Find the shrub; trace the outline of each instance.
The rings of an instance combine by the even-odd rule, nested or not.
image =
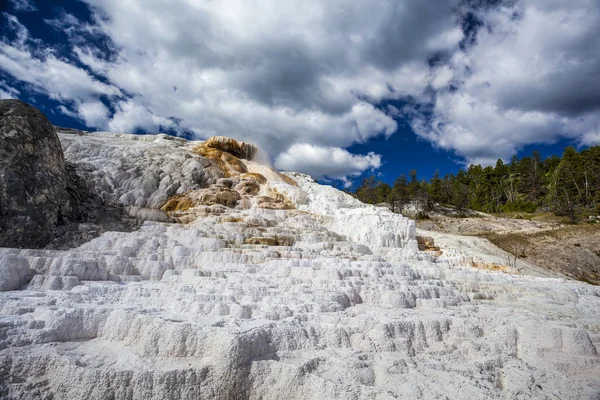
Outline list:
[[[424,212],[420,211],[419,211],[416,216],[416,219],[419,220],[423,220],[430,219],[429,215]]]

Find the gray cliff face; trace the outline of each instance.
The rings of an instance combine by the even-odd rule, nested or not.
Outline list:
[[[52,240],[54,227],[63,221],[63,216],[69,213],[69,204],[67,190],[67,176],[60,142],[54,128],[42,112],[32,106],[16,100],[0,100],[0,247],[40,247]]]

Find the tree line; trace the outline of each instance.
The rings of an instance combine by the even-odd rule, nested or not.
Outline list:
[[[416,169],[409,172],[408,177],[403,174],[398,177],[392,185],[379,181],[374,176],[366,177],[352,194],[363,202],[372,204],[387,203],[392,211],[399,212],[410,203],[415,204],[417,209],[424,211],[431,210],[436,204],[452,206],[459,211],[470,209],[491,213],[519,211],[519,212],[552,211],[559,215],[568,216],[574,223],[584,209],[600,213],[600,146],[596,146],[580,151],[569,145],[564,151],[562,157],[552,156],[542,160],[538,151],[520,159],[514,156],[508,165],[499,159],[494,166],[471,165],[455,174],[448,174],[442,178],[437,171],[429,181],[418,178]]]

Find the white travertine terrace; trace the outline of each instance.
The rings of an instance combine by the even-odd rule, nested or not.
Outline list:
[[[516,275],[471,268],[458,248],[439,257],[417,250],[414,222],[397,214],[363,204],[343,193],[300,174],[288,174],[297,186],[266,166],[244,160],[250,172],[260,173],[268,179],[253,197],[282,195],[294,208],[266,209],[242,197],[235,206],[201,205],[167,215],[158,209],[172,196],[217,185],[231,185],[209,160],[191,151],[198,143],[164,137],[104,134],[60,135],[67,161],[75,162],[105,201],[119,201],[146,222],[134,232],[110,232],[68,251],[0,249],[0,382],[0,399],[361,399],[597,398],[600,394],[600,290],[593,286],[563,279]]]

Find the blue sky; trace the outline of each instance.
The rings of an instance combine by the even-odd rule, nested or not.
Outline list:
[[[528,155],[536,148],[545,156],[559,154],[568,143],[581,147],[600,144],[600,5],[594,0],[555,1],[511,0],[444,0],[433,3],[414,0],[372,2],[260,0],[251,3],[240,0],[225,2],[170,0],[143,1],[97,0],[44,1],[8,0],[0,2],[0,98],[19,98],[42,109],[54,124],[91,130],[144,133],[164,132],[199,139],[221,134],[259,144],[279,169],[300,171],[340,185],[350,184],[371,173],[390,183],[400,174],[415,169],[427,179],[438,169],[443,176],[471,163],[493,164],[497,158]]]
[[[430,179],[437,170],[442,177],[447,174],[456,174],[460,168],[465,167],[455,154],[449,151],[435,148],[428,142],[414,134],[408,125],[400,126],[397,132],[389,138],[381,137],[376,138],[364,144],[356,144],[347,149],[352,153],[364,153],[372,151],[382,155],[382,165],[373,173],[369,170],[353,180],[354,187],[360,184],[362,178],[375,175],[377,179],[392,185],[395,179],[402,173],[409,179],[409,172],[413,169],[417,171],[419,179]],[[526,146],[520,151],[516,153],[518,157],[531,156],[534,150],[538,150],[543,158],[553,155],[561,156],[565,146],[577,144],[572,141],[564,139],[552,144],[534,144]],[[336,186],[343,187],[343,182],[338,182]]]

